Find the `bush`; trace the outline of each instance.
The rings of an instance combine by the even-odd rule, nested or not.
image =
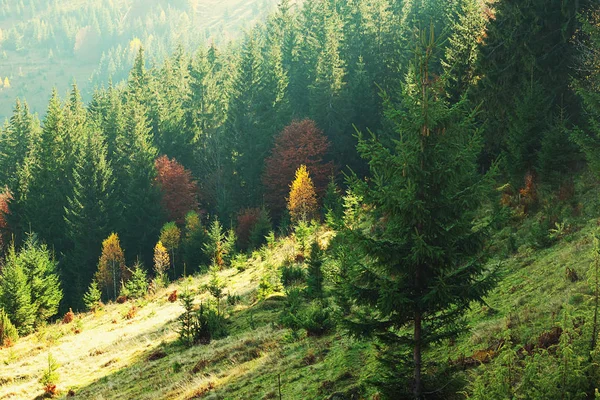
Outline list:
[[[298,265],[293,264],[288,266],[284,266],[281,271],[281,282],[285,288],[302,285],[306,280],[306,275],[304,270],[305,269]]]
[[[9,347],[17,341],[18,337],[18,333],[16,327],[12,323],[8,317],[7,313],[2,309],[0,309],[0,347]]]
[[[65,324],[69,324],[74,320],[75,316],[71,308],[69,308],[69,310],[64,316],[62,320],[62,323]]]
[[[307,308],[302,310],[299,316],[300,323],[300,327],[306,330],[309,336],[320,336],[326,333],[334,327],[331,309],[319,301],[313,301]]]

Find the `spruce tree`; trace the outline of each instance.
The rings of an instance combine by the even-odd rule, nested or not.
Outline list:
[[[106,158],[106,146],[102,133],[93,127],[89,127],[82,138],[77,151],[71,191],[68,195],[68,201],[64,211],[64,217],[72,249],[67,256],[65,268],[65,279],[69,284],[66,288],[70,306],[75,307],[81,304],[82,295],[92,280],[101,251],[102,240],[108,235],[110,224],[114,220],[111,211],[114,206],[112,169]]]
[[[16,261],[25,272],[27,279],[27,284],[31,292],[31,300],[35,318],[35,323],[39,324],[46,321],[57,313],[59,305],[62,299],[63,295],[59,278],[57,264],[46,244],[40,244],[35,234],[29,234],[23,246],[17,256]]]
[[[474,113],[464,100],[454,104],[447,103],[445,82],[430,73],[430,68],[436,60],[436,48],[432,33],[431,38],[422,37],[404,87],[399,106],[386,100],[386,115],[394,129],[394,142],[382,141],[375,135],[369,137],[359,136],[358,151],[370,166],[371,178],[365,181],[355,175],[350,177],[344,224],[336,239],[338,246],[345,248],[344,265],[347,281],[341,282],[343,299],[351,298],[355,304],[345,322],[355,335],[375,336],[394,346],[407,343],[412,353],[412,396],[416,399],[424,398],[422,354],[429,344],[460,333],[460,317],[474,300],[480,300],[493,285],[494,277],[478,257],[483,245],[485,228],[474,228],[477,211],[491,182],[478,174],[476,161],[481,148],[481,138],[474,124]]]
[[[0,306],[8,315],[11,321],[15,326],[21,335],[25,335],[31,332],[35,321],[36,314],[31,295],[31,288],[28,283],[28,279],[22,263],[18,262],[18,256],[14,244],[8,250],[5,262],[0,275]]]

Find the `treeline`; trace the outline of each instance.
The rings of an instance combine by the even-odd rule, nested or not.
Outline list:
[[[259,245],[273,223],[283,235],[300,219],[321,218],[325,213],[340,231],[339,244],[341,292],[357,332],[373,331],[395,343],[407,340],[419,348],[419,359],[414,359],[415,398],[422,397],[420,350],[430,343],[455,334],[454,318],[491,288],[494,280],[476,258],[485,238],[483,228],[473,231],[473,224],[495,171],[507,197],[531,198],[534,186],[557,192],[573,186],[573,171],[584,166],[581,148],[594,169],[597,162],[598,134],[595,109],[598,50],[598,20],[589,3],[539,0],[487,2],[476,0],[418,2],[382,0],[307,0],[298,8],[283,0],[277,12],[245,34],[244,39],[220,49],[215,44],[190,55],[181,47],[160,66],[148,67],[141,47],[126,83],[96,91],[89,105],[84,106],[76,86],[66,101],[54,94],[41,124],[20,100],[0,137],[0,185],[7,187],[1,201],[4,246],[20,246],[33,231],[54,253],[65,294],[64,307],[79,308],[102,258],[102,242],[114,231],[120,240],[119,266],[156,265],[157,241],[171,254],[173,278],[196,270],[224,256],[217,252],[234,242],[241,251]],[[196,238],[180,258],[161,236],[169,231]],[[119,275],[105,268],[107,297],[117,297]],[[349,175],[345,217],[340,210],[340,171]],[[314,183],[314,192],[296,201],[289,191],[293,180],[298,194]],[[207,245],[214,251],[203,259],[196,257]],[[395,280],[400,267],[412,280]],[[409,324],[416,330],[407,337],[401,329]],[[225,235],[217,220],[238,235]],[[365,312],[353,314],[352,303]],[[290,214],[290,201],[298,205]],[[399,305],[408,312],[395,312]],[[380,315],[369,314],[376,307]]]

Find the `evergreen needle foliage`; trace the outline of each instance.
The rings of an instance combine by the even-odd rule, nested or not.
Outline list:
[[[477,171],[477,159],[481,150],[481,137],[474,124],[475,113],[464,99],[455,104],[448,104],[445,93],[445,81],[431,72],[436,60],[436,45],[432,36],[422,35],[415,58],[403,89],[401,101],[397,105],[388,100],[386,104],[386,115],[394,129],[391,142],[374,135],[367,137],[359,135],[358,153],[369,163],[371,179],[363,181],[356,175],[350,177],[344,224],[336,239],[350,257],[346,281],[341,282],[347,295],[355,304],[345,323],[358,336],[373,335],[388,343],[409,345],[413,355],[410,365],[412,372],[412,395],[416,400],[424,397],[422,353],[428,345],[461,332],[460,317],[469,307],[472,301],[480,300],[494,286],[495,276],[487,269],[480,256],[486,232],[484,227],[475,228],[477,211],[490,188],[490,175],[482,178]],[[395,393],[400,393],[407,388],[398,382]]]

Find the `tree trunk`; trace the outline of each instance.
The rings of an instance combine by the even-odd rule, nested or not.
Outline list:
[[[422,400],[422,382],[421,378],[422,360],[422,316],[419,311],[415,311],[414,318],[414,347],[413,351],[414,373],[414,385],[413,392],[415,400]]]

